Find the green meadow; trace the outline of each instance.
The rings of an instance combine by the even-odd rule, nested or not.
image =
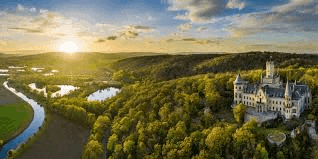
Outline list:
[[[6,141],[20,134],[28,125],[31,121],[32,121],[34,112],[33,111],[32,107],[27,104],[10,92],[1,86],[0,89],[1,94],[0,97],[0,140]]]

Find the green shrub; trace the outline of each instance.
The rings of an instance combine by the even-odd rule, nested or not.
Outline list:
[[[237,122],[242,123],[244,121],[244,117],[246,109],[246,106],[242,104],[239,104],[235,106],[233,110],[234,117]]]

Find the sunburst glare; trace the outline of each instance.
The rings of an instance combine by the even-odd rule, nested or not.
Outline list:
[[[77,51],[78,51],[79,47],[75,43],[71,41],[66,41],[68,42],[64,42],[61,46],[60,44],[59,50],[62,52],[73,53]]]

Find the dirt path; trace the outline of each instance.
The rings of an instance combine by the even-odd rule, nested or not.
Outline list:
[[[81,158],[83,147],[87,140],[89,134],[89,130],[80,126],[80,125],[74,123],[57,114],[51,114],[51,120],[47,128],[41,136],[36,140],[34,144],[24,151],[21,156],[17,158],[21,159],[31,158],[36,159],[77,159]]]

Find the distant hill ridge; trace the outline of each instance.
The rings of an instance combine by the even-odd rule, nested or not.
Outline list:
[[[116,62],[112,65],[112,68],[118,71],[123,70],[127,72],[131,76],[140,80],[145,78],[149,78],[153,80],[161,81],[200,74],[209,73],[226,72],[231,71],[261,69],[265,68],[264,64],[270,57],[275,62],[278,68],[283,68],[291,65],[298,67],[316,66],[318,63],[318,55],[308,54],[296,54],[272,52],[247,52],[249,53],[231,54],[199,54],[177,55],[166,55],[135,57],[123,59]]]

